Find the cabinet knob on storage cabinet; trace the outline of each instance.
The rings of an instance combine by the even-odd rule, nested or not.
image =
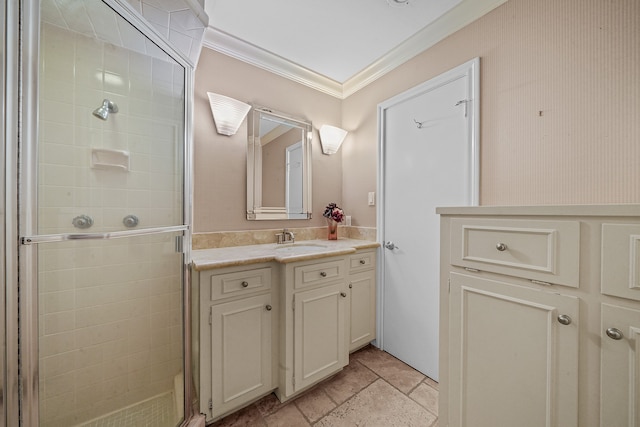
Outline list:
[[[557,319],[559,323],[560,323],[563,325],[568,325],[572,323],[572,320],[570,316],[566,315],[559,315]]]
[[[623,337],[623,332],[616,328],[608,328],[607,330],[606,328],[606,333],[609,338],[616,340],[621,340]]]
[[[354,288],[353,287],[352,283],[350,283],[349,286],[350,289]]]
[[[326,277],[327,275],[327,273],[323,271],[321,273],[320,271],[320,276],[322,277]]]
[[[341,297],[345,297],[348,295],[344,292],[341,292],[340,295]]]
[[[246,288],[249,285],[247,281],[242,281],[244,282],[241,282],[242,287]]]
[[[268,303],[265,307],[265,308],[267,311],[271,311],[272,310],[272,306],[269,304]]]
[[[505,251],[507,249],[507,245],[503,243],[500,243],[496,244],[496,249],[499,251]]]
[[[360,262],[359,263],[362,265],[363,265],[367,262],[363,259],[362,259],[358,261]]]

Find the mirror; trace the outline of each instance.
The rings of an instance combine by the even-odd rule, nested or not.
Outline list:
[[[311,145],[312,123],[261,107],[254,106],[248,118],[247,181],[247,220],[311,219]]]

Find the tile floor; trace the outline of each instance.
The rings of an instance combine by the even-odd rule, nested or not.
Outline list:
[[[339,373],[318,385],[292,401],[281,403],[272,393],[251,405],[214,423],[213,427],[261,426],[266,427],[338,427],[357,426],[380,427],[438,427],[438,384],[434,381],[392,356],[372,346],[368,346],[350,355],[350,364]]]

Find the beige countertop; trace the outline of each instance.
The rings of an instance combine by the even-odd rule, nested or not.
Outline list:
[[[336,240],[306,240],[285,244],[266,244],[230,247],[194,250],[191,252],[192,266],[198,271],[216,268],[274,261],[285,263],[349,254],[364,249],[376,248],[380,246],[378,242],[343,238]]]

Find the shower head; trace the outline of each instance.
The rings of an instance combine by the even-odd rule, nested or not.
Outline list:
[[[101,107],[93,111],[93,115],[101,119],[106,121],[108,117],[109,113],[117,113],[118,109],[117,105],[113,102],[108,100],[109,99],[104,99]]]

